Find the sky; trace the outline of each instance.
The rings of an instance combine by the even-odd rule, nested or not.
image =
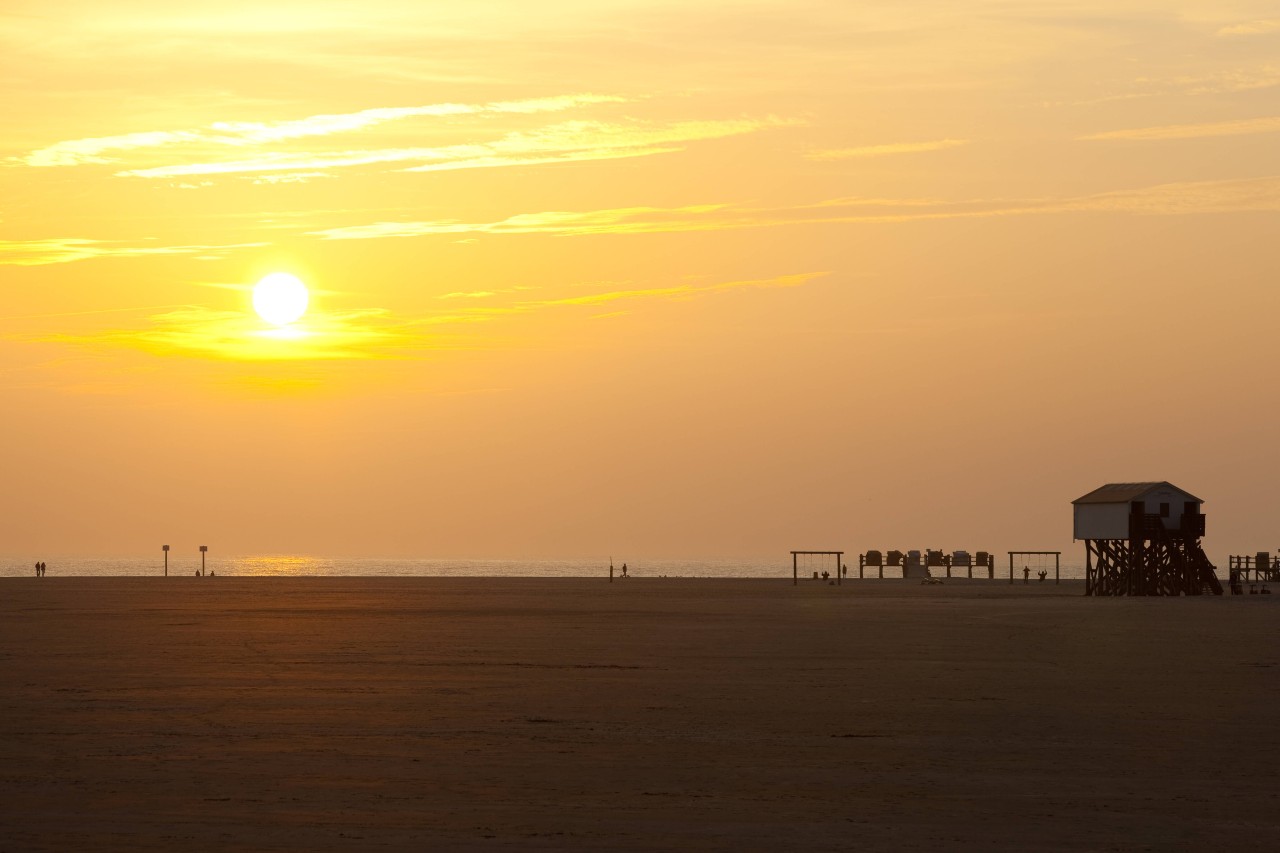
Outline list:
[[[1084,550],[1071,542],[1071,500],[1108,481],[1168,480],[1206,500],[1210,556],[1278,548],[1275,460],[1280,200],[1280,7],[1273,2],[815,0],[358,2],[5,2],[0,17],[0,555],[131,555],[198,541],[224,554],[443,557],[785,557],[790,549]],[[273,327],[252,311],[253,284],[271,272],[293,273],[310,288],[309,311],[291,327]]]

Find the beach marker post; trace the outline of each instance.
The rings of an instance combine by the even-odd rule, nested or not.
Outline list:
[[[167,577],[168,575],[168,553],[171,547],[167,544],[161,546],[164,553],[164,576]]]
[[[203,576],[205,573],[205,555],[208,549],[206,545],[200,545],[199,549],[201,553],[201,575]]]

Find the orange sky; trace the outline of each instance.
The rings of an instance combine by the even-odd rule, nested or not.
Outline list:
[[[791,548],[1071,549],[1069,500],[1109,480],[1168,479],[1207,500],[1210,554],[1277,548],[1274,480],[1280,201],[1280,11],[1267,2],[664,2],[56,3],[9,1],[0,14],[0,483],[0,556],[151,553],[161,542],[207,542],[222,553],[441,556],[784,556]],[[293,272],[311,286],[311,309],[288,338],[268,337],[249,303],[252,284],[271,271]]]

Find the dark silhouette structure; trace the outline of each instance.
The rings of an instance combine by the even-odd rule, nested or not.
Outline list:
[[[1075,538],[1086,541],[1086,596],[1190,595],[1223,594],[1222,586],[1199,541],[1205,534],[1205,515],[1201,512],[1202,500],[1166,482],[1109,483],[1073,501]]]
[[[164,576],[167,577],[168,575],[168,559],[170,548],[171,547],[167,544],[161,546],[164,553]]]
[[[200,545],[199,549],[201,553],[201,568],[200,573],[202,577],[205,573],[205,556],[208,550],[206,545]]]
[[[1228,559],[1230,586],[1232,595],[1243,594],[1243,583],[1253,584],[1280,581],[1280,557],[1272,558],[1269,552],[1260,551],[1252,555],[1231,555]]]
[[[1014,568],[1016,558],[1031,557],[1041,571],[1036,573],[1038,577],[1043,572],[1042,582],[1047,576],[1047,568],[1043,568],[1048,557],[1053,557],[1055,585],[1060,583],[1060,551],[1008,551],[1009,561],[1009,583],[1014,584]],[[1023,567],[1029,576],[1030,567],[1024,563]]]
[[[953,577],[952,570],[965,569],[968,578],[973,578],[974,568],[986,568],[989,580],[994,578],[994,553],[979,551],[972,555],[966,551],[956,551],[951,554],[931,549],[922,553],[916,550],[905,552],[894,550],[884,552],[871,550],[859,555],[859,578],[865,578],[866,568],[876,568],[878,579],[883,579],[885,566],[900,569],[903,578],[932,576],[932,569],[942,569],[948,578]]]
[[[808,557],[817,556],[832,556],[836,557],[834,574],[837,585],[841,583],[843,574],[840,570],[843,564],[843,551],[790,551],[793,558],[793,585],[798,584],[798,558],[802,556]]]

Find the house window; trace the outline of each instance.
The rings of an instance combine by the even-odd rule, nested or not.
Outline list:
[[[1170,504],[1166,502],[1159,503],[1159,513],[1161,517],[1169,517],[1170,513]]]

